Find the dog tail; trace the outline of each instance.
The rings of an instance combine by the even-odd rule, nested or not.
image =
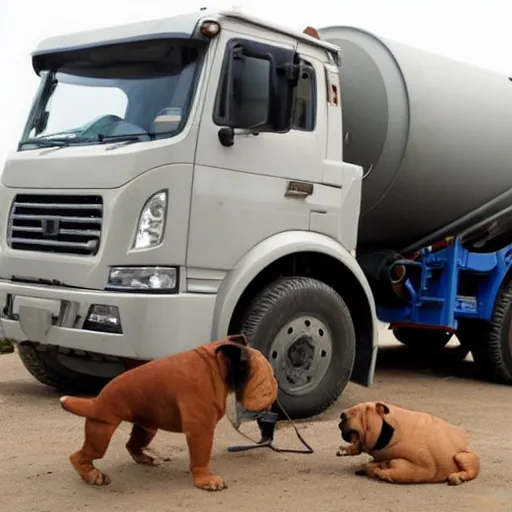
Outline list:
[[[94,399],[88,398],[84,398],[68,396],[63,396],[60,398],[60,402],[63,409],[75,415],[87,418],[94,419],[95,417],[95,403]]]

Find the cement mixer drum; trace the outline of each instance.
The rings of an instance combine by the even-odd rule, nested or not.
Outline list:
[[[400,250],[449,225],[450,234],[457,234],[458,229],[496,213],[512,202],[512,82],[508,76],[379,37],[354,27],[337,26],[319,29],[321,38],[339,46],[341,50],[340,74],[344,137],[344,160],[364,166],[363,195],[359,231],[359,249],[386,248]]]

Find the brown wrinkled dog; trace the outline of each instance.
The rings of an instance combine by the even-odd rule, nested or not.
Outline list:
[[[341,413],[339,427],[343,440],[351,444],[340,448],[336,455],[354,456],[366,452],[375,459],[356,471],[357,475],[365,475],[392,483],[431,483],[447,481],[451,485],[457,485],[473,479],[478,475],[480,468],[479,456],[470,449],[468,433],[462,428],[451,424],[442,419],[426,413],[408,410],[381,402],[364,402],[345,410]]]
[[[245,335],[234,335],[222,340],[203,345],[198,348],[152,361],[125,372],[108,383],[96,398],[60,397],[61,405],[65,410],[85,418],[85,439],[82,448],[70,456],[70,460],[75,469],[85,482],[92,485],[107,485],[111,480],[93,465],[93,461],[103,457],[114,432],[122,421],[132,422],[133,426],[126,447],[132,458],[139,464],[157,465],[163,461],[147,447],[159,429],[171,432],[183,432],[186,436],[194,485],[199,488],[212,491],[220,490],[226,487],[223,479],[209,471],[215,426],[225,413],[228,393],[234,391],[242,406],[251,411],[260,411],[269,409],[277,398],[278,385],[271,366],[260,351],[250,348]]]

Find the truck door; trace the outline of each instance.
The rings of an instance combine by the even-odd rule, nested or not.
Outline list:
[[[293,182],[320,183],[322,175],[321,163],[325,154],[325,89],[322,75],[318,76],[321,65],[313,65],[310,72],[301,77],[295,109],[293,129],[286,134],[270,133],[236,135],[232,146],[226,147],[219,142],[218,132],[222,126],[214,122],[219,88],[222,83],[225,47],[232,39],[258,41],[267,44],[270,52],[275,48],[295,49],[297,42],[292,38],[275,33],[275,40],[269,40],[266,33],[264,41],[249,29],[242,34],[223,30],[219,36],[217,55],[212,66],[199,132],[195,165],[187,263],[187,268],[231,269],[242,256],[260,241],[276,233],[291,230],[309,230],[310,210],[317,200],[317,189],[305,194],[285,194]]]

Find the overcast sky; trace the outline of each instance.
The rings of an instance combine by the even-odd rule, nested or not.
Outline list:
[[[331,0],[298,1],[284,0],[240,0],[233,2],[208,2],[165,0],[88,0],[84,3],[66,0],[3,0],[0,9],[0,70],[1,81],[0,112],[2,119],[0,126],[0,164],[15,147],[20,135],[38,80],[31,67],[30,53],[39,40],[49,36],[117,24],[168,16],[196,10],[203,6],[210,8],[239,6],[246,11],[301,30],[307,25],[319,27],[338,23],[363,27],[384,36],[437,52],[458,59],[512,75],[512,0],[428,0],[348,0],[335,2]]]

